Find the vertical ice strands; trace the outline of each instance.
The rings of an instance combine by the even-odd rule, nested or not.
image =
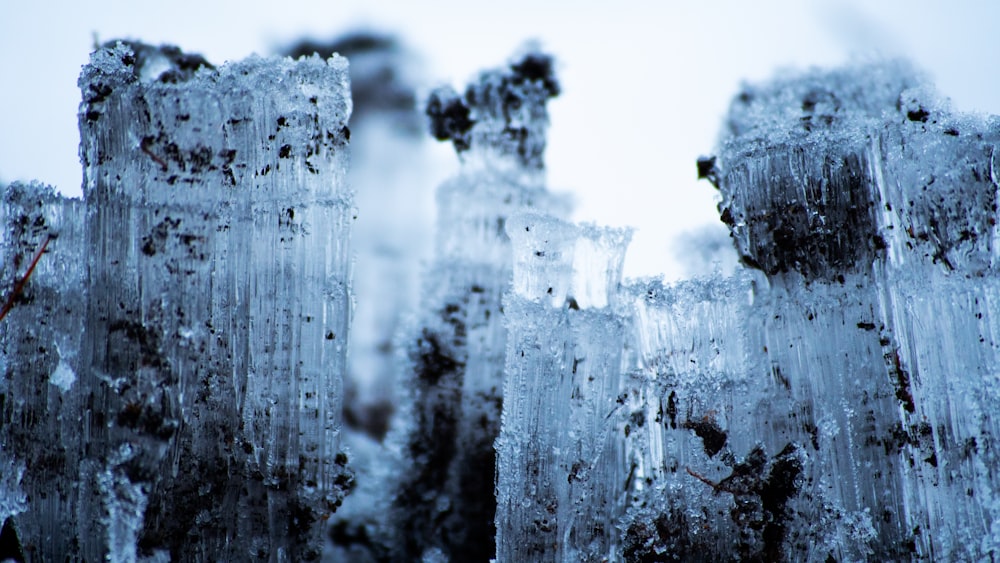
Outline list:
[[[624,255],[631,233],[625,230],[577,227],[539,214],[521,214],[507,221],[507,229],[514,246],[513,286],[503,302],[510,335],[507,348],[502,431],[497,443],[497,561],[604,561],[616,556],[618,535],[617,527],[624,501],[624,451],[620,420],[621,359],[624,342],[624,318],[615,310]]]
[[[77,479],[89,439],[89,429],[80,419],[87,406],[87,391],[81,382],[80,344],[84,331],[86,268],[83,258],[85,214],[82,200],[61,198],[50,187],[33,184],[14,184],[5,187],[0,208],[0,263],[4,264],[0,278],[0,386],[0,513],[6,533],[16,533],[23,541],[23,555],[34,560],[55,560],[72,551],[76,538],[100,532],[94,522],[77,517],[82,503]]]
[[[658,281],[634,283],[624,291],[630,312],[632,333],[625,393],[632,427],[627,437],[629,511],[623,522],[622,558],[627,561],[760,559],[782,560],[781,550],[791,511],[786,504],[797,491],[801,462],[798,450],[801,438],[786,431],[790,400],[778,393],[762,359],[763,336],[754,328],[760,320],[752,310],[751,280],[745,275],[728,280],[705,280],[666,286]]]
[[[326,43],[304,40],[285,51],[295,58],[316,53],[325,58],[337,53],[349,59],[353,108],[350,121],[352,160],[349,179],[359,213],[352,229],[352,247],[356,257],[353,269],[353,310],[348,370],[344,385],[345,432],[360,432],[358,439],[383,440],[397,403],[398,349],[400,330],[417,309],[420,270],[429,258],[433,229],[434,162],[427,151],[432,144],[425,131],[425,120],[417,100],[416,89],[422,81],[416,53],[397,35],[356,29]]]
[[[546,102],[558,93],[550,57],[531,52],[504,69],[482,73],[461,97],[446,87],[431,94],[427,110],[435,137],[453,141],[463,163],[459,173],[439,187],[436,257],[425,279],[420,326],[410,352],[410,371],[402,379],[412,398],[402,415],[409,425],[402,429],[404,468],[392,511],[397,557],[409,560],[440,552],[456,561],[485,561],[493,556],[495,454],[492,446],[499,432],[506,334],[502,318],[501,296],[510,281],[511,246],[504,229],[508,217],[518,211],[532,208],[559,214],[566,213],[566,202],[545,190],[542,160],[547,123]]]
[[[170,51],[122,46],[98,51],[80,79],[85,98],[81,113],[86,198],[91,209],[89,323],[84,352],[108,417],[94,446],[114,451],[124,443],[141,446],[127,462],[138,469],[128,472],[130,483],[146,485],[149,497],[139,540],[140,548],[169,549],[175,556],[301,558],[317,557],[322,516],[333,509],[341,490],[338,444],[340,396],[349,313],[347,244],[352,210],[344,179],[348,162],[346,121],[350,111],[345,61],[250,59],[214,70]],[[201,541],[188,540],[193,523]],[[124,471],[110,466],[97,471]]]
[[[781,79],[767,86],[747,88],[733,104],[718,163],[702,161],[702,172],[716,183],[724,197],[720,209],[746,264],[764,270],[773,291],[760,293],[768,361],[775,378],[794,402],[809,408],[791,435],[814,428],[817,436],[803,474],[806,486],[822,485],[811,498],[856,527],[855,533],[825,530],[832,557],[977,559],[996,552],[995,522],[996,460],[991,450],[979,446],[996,440],[996,397],[993,391],[997,359],[990,320],[995,295],[996,197],[995,154],[1000,135],[997,119],[956,115],[905,64],[883,63]],[[796,546],[789,537],[783,552],[794,559]]]
[[[991,560],[1000,556],[1000,325],[1000,225],[1000,119],[957,114],[905,63],[883,62],[791,75],[742,90],[732,104],[716,157],[701,158],[697,171],[720,191],[719,209],[744,265],[735,276],[666,285],[658,281],[619,282],[629,231],[567,224],[565,200],[546,191],[543,162],[548,100],[559,93],[549,56],[531,52],[502,69],[483,73],[462,94],[439,88],[427,102],[433,136],[454,142],[463,168],[438,190],[436,254],[422,285],[420,311],[400,350],[401,405],[385,442],[358,439],[364,492],[334,520],[328,535],[345,558],[381,561],[718,561]],[[354,212],[346,183],[349,100],[344,59],[248,60],[216,68],[175,48],[118,43],[98,49],[80,77],[84,200],[66,200],[40,184],[6,186],[0,211],[0,559],[40,561],[229,560],[319,560],[327,521],[353,483],[339,442],[351,299],[348,239]],[[358,364],[387,374],[392,346],[375,346],[396,331],[398,300],[386,299],[371,318]],[[374,417],[357,426],[377,439],[389,418]]]
[[[19,186],[7,191],[5,250],[16,263],[45,240],[49,242],[25,296],[34,298],[4,321],[4,359],[12,410],[39,421],[14,456],[26,465],[21,485],[32,494],[17,523],[32,558],[124,561],[153,556],[197,560],[310,560],[320,557],[324,517],[335,508],[349,483],[339,451],[340,389],[349,317],[348,238],[353,206],[344,180],[348,163],[346,121],[351,109],[344,59],[248,60],[214,69],[201,58],[172,49],[120,43],[97,50],[79,80],[84,99],[80,111],[85,205]],[[27,365],[45,385],[32,395],[20,387]],[[38,354],[24,348],[26,335],[35,335]],[[52,460],[39,464],[42,449]]]

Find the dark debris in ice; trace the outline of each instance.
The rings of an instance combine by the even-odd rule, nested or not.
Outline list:
[[[730,475],[716,483],[689,468],[687,470],[690,475],[709,486],[718,494],[723,493],[731,494],[735,503],[730,515],[733,521],[741,531],[737,548],[741,561],[777,561],[786,560],[785,549],[788,523],[795,515],[787,506],[790,500],[798,494],[802,486],[803,464],[799,445],[789,442],[779,453],[769,460],[762,446],[758,445],[751,450],[744,460],[733,465]]]
[[[428,100],[426,112],[429,119],[430,132],[437,140],[442,141],[452,140],[457,151],[461,152],[470,149],[469,132],[473,125],[470,116],[470,111],[458,94],[449,87],[442,87],[434,91]]]
[[[710,458],[714,456],[725,447],[728,437],[715,420],[707,416],[702,419],[693,421],[689,420],[683,424],[683,428],[691,430],[702,440],[705,452]]]
[[[408,50],[398,37],[390,33],[373,30],[358,30],[327,41],[304,39],[284,49],[282,54],[294,58],[307,57],[317,54],[325,60],[335,53],[350,59],[351,93],[353,104],[352,120],[357,120],[369,115],[392,113],[393,124],[408,133],[415,134],[420,130],[416,93],[413,79],[408,74],[407,64]]]
[[[155,46],[132,40],[120,40],[116,39],[103,43],[102,48],[113,49],[119,41],[131,49],[132,55],[123,59],[124,64],[131,67],[136,78],[144,82],[153,81],[168,83],[175,83],[184,82],[192,78],[197,71],[203,68],[214,69],[214,65],[208,62],[202,55],[194,53],[186,53],[176,46],[168,45]],[[100,91],[100,84],[96,88],[92,87],[96,99],[102,99],[111,93],[109,88],[105,93]]]
[[[543,168],[542,156],[545,146],[545,127],[547,123],[546,102],[560,94],[560,86],[555,76],[554,61],[550,55],[533,50],[506,68],[481,73],[478,80],[468,85],[463,96],[459,96],[452,88],[446,86],[436,89],[429,97],[426,110],[432,135],[440,141],[452,140],[456,150],[460,154],[478,144],[490,145],[509,155],[516,157],[520,164],[530,169]]]

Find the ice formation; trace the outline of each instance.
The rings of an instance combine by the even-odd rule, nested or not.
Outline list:
[[[462,169],[438,189],[438,228],[418,304],[392,295],[371,307],[355,370],[378,372],[367,396],[399,397],[388,434],[361,423],[350,461],[357,487],[330,522],[328,559],[356,561],[720,561],[988,560],[1000,555],[998,424],[1000,401],[1000,285],[997,281],[1000,118],[955,113],[920,74],[902,62],[883,62],[781,76],[767,84],[746,86],[733,100],[715,156],[701,158],[696,171],[720,192],[719,212],[743,264],[733,274],[675,283],[620,279],[629,230],[568,224],[569,202],[544,186],[546,102],[560,92],[551,57],[531,50],[504,68],[483,73],[462,93],[440,88],[426,100],[431,135],[455,145]],[[320,558],[320,532],[352,484],[340,445],[341,379],[346,371],[351,281],[347,238],[354,211],[346,183],[349,100],[344,59],[250,60],[218,68],[175,49],[119,44],[97,51],[80,81],[85,200],[65,200],[45,186],[14,184],[4,192],[0,324],[0,519],[0,556],[23,560],[302,560]],[[420,247],[373,230],[360,232],[358,264],[371,295],[413,289],[371,273],[392,270],[388,256]],[[412,279],[413,262],[396,273]]]
[[[134,560],[138,557],[183,560],[310,560],[320,556],[325,516],[336,509],[351,480],[339,449],[341,383],[349,318],[349,231],[354,211],[346,184],[349,99],[345,59],[251,59],[214,69],[202,59],[173,49],[120,43],[97,50],[81,75],[81,157],[84,167],[84,201],[66,200],[41,187],[19,185],[7,189],[3,209],[4,288],[23,272],[25,257],[47,242],[44,255],[2,326],[4,456],[26,468],[19,485],[28,499],[15,519],[24,553],[32,560]]]
[[[623,448],[616,426],[625,330],[625,319],[615,310],[625,250],[632,233],[620,230],[575,227],[550,217],[522,213],[506,223],[514,248],[513,284],[503,303],[510,336],[507,348],[502,435],[497,444],[497,559],[504,561],[599,561],[615,551],[618,542],[617,523],[622,508]]]
[[[414,313],[418,303],[420,270],[431,254],[434,210],[430,167],[434,164],[427,153],[430,140],[425,133],[424,119],[416,104],[420,75],[414,54],[395,36],[373,31],[358,31],[326,43],[303,41],[286,50],[289,57],[318,55],[327,58],[336,52],[349,59],[353,105],[350,123],[352,134],[350,181],[359,213],[352,229],[352,247],[358,257],[353,268],[353,294],[355,302],[350,335],[348,369],[344,384],[345,428],[380,442],[384,437],[399,399],[396,389],[398,385],[397,340],[406,319]]]
[[[968,560],[995,557],[997,551],[996,460],[992,445],[997,438],[997,341],[990,317],[996,310],[997,189],[996,158],[1000,129],[998,119],[956,114],[907,64],[883,62],[824,73],[813,72],[743,91],[733,103],[718,163],[703,162],[704,173],[722,190],[721,212],[744,262],[766,273],[766,282],[755,286],[749,333],[744,366],[729,383],[757,372],[753,385],[770,384],[753,392],[740,392],[741,404],[715,404],[724,426],[746,432],[749,423],[757,426],[741,447],[730,437],[737,459],[756,441],[771,458],[765,486],[772,483],[775,469],[798,474],[787,482],[784,505],[768,510],[764,486],[759,487],[765,528],[748,546],[752,553],[799,559],[925,559]],[[768,538],[768,526],[783,519],[782,530]]]
[[[536,216],[507,223],[515,246],[514,279],[504,307],[510,331],[498,466],[497,558],[504,561],[829,560],[976,560],[997,555],[996,467],[998,341],[990,319],[997,307],[995,275],[998,120],[953,113],[908,65],[889,62],[782,78],[768,85],[747,88],[733,103],[717,157],[702,158],[697,167],[721,192],[720,213],[747,268],[732,276],[666,286],[657,281],[634,281],[618,288],[614,259],[586,278],[609,291],[605,317],[589,325],[571,281],[578,261],[573,228]]]
[[[406,421],[400,430],[404,459],[390,518],[394,557],[404,560],[419,559],[436,552],[455,560],[486,560],[494,555],[494,442],[499,432],[506,338],[501,299],[511,277],[511,246],[504,229],[509,216],[529,208],[564,216],[568,210],[566,199],[546,191],[542,161],[547,123],[546,101],[559,93],[549,57],[532,53],[503,69],[483,73],[461,97],[445,87],[432,93],[427,109],[433,134],[441,140],[451,140],[463,159],[460,173],[440,186],[437,195],[439,213],[434,262],[424,282],[423,302],[403,381],[410,398]]]

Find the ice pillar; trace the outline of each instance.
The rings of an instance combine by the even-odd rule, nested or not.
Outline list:
[[[813,449],[803,466],[800,484],[815,504],[803,513],[840,515],[819,528],[791,526],[782,553],[790,557],[824,558],[823,552],[800,551],[793,534],[822,537],[832,558],[980,558],[996,552],[996,481],[988,467],[997,467],[993,452],[979,445],[995,442],[997,427],[986,413],[996,410],[994,373],[997,365],[991,315],[995,284],[997,178],[994,158],[1000,133],[996,119],[956,115],[904,64],[882,63],[825,73],[814,72],[746,90],[734,101],[717,168],[703,160],[704,174],[717,183],[724,197],[720,209],[745,263],[766,273],[769,287],[758,292],[766,358],[773,379],[772,396],[784,395],[799,406],[780,419],[798,448]]]
[[[5,252],[18,263],[46,237],[47,248],[20,299],[34,298],[4,319],[4,359],[9,412],[32,419],[32,443],[18,449],[15,462],[26,467],[20,486],[30,496],[18,519],[23,545],[33,559],[129,560],[152,555],[195,560],[233,559],[306,560],[320,557],[322,522],[338,503],[348,482],[338,450],[341,382],[349,317],[348,233],[353,211],[344,178],[348,161],[346,120],[351,110],[344,59],[248,60],[213,69],[202,59],[176,49],[121,44],[97,50],[79,80],[84,99],[80,111],[86,220],[79,203],[8,191],[4,228],[20,228],[4,241]],[[35,372],[41,384],[31,396],[19,381]],[[50,464],[37,461],[39,447],[49,452]]]
[[[461,98],[448,88],[434,92],[427,106],[433,135],[442,140],[452,140],[463,162],[459,174],[439,187],[436,257],[424,282],[424,309],[418,322],[421,326],[410,352],[411,372],[402,379],[410,389],[411,402],[401,415],[410,424],[403,428],[405,467],[395,500],[393,519],[397,558],[412,560],[441,553],[457,561],[486,561],[494,555],[494,491],[495,457],[493,443],[499,433],[506,335],[500,299],[511,278],[511,248],[504,228],[509,215],[528,208],[565,215],[568,204],[545,189],[542,160],[547,124],[546,101],[558,93],[550,57],[532,52],[504,69],[482,73]]]
[[[336,53],[349,58],[353,102],[350,181],[359,213],[352,230],[352,246],[357,257],[353,270],[355,306],[352,319],[348,375],[344,383],[345,429],[364,433],[363,439],[383,440],[398,402],[396,391],[399,368],[400,331],[417,310],[420,270],[429,258],[433,237],[433,189],[440,178],[434,174],[436,162],[428,152],[431,142],[426,138],[424,118],[415,93],[423,78],[414,53],[399,37],[378,32],[355,30],[326,43],[304,40],[285,51],[294,57],[318,52],[324,58]],[[369,504],[363,495],[344,502]]]
[[[615,311],[624,254],[631,234],[627,231],[573,226],[542,215],[523,214],[509,220],[506,227],[514,246],[513,287],[503,303],[510,336],[507,349],[502,430],[497,443],[497,561],[605,561],[615,557],[618,540],[617,524],[623,508],[625,474],[620,419],[621,360],[624,341],[624,318]]]
[[[5,188],[0,209],[0,248],[2,268],[0,304],[6,313],[0,321],[0,495],[0,517],[5,528],[3,534],[14,533],[20,538],[21,556],[33,561],[59,560],[73,552],[76,538],[100,533],[95,513],[86,514],[87,499],[82,499],[76,481],[87,450],[91,428],[81,418],[90,400],[81,379],[80,346],[84,333],[86,269],[83,253],[85,238],[85,211],[82,200],[61,198],[50,187],[33,184],[13,184]]]

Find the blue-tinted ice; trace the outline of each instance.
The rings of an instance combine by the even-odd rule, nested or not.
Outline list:
[[[5,289],[26,271],[26,259],[47,239],[47,249],[2,327],[4,455],[26,468],[20,484],[29,501],[15,520],[25,554],[32,560],[133,560],[142,556],[179,560],[303,560],[320,557],[324,518],[337,507],[350,482],[339,446],[341,385],[349,320],[349,231],[353,213],[345,178],[348,163],[346,123],[351,107],[344,59],[250,59],[213,69],[202,59],[174,49],[122,43],[97,49],[81,75],[81,157],[84,167],[84,201],[64,200],[45,188],[21,185],[8,188],[3,205]]]
[[[357,361],[397,383],[398,407],[384,442],[357,440],[356,497],[331,519],[329,559],[376,561],[722,561],[988,560],[1000,556],[1000,323],[998,214],[1000,118],[956,113],[910,64],[890,61],[790,74],[742,89],[732,103],[715,155],[698,160],[697,171],[720,192],[719,211],[742,262],[735,275],[665,284],[656,279],[620,280],[629,230],[570,224],[567,201],[546,189],[543,162],[548,100],[561,92],[550,56],[530,51],[502,69],[483,73],[461,94],[445,87],[429,95],[427,110],[432,136],[454,143],[463,167],[439,188],[434,256],[421,283],[419,311],[407,327],[398,311],[371,315]],[[351,289],[348,237],[354,210],[346,182],[349,100],[344,59],[251,60],[219,67],[175,49],[122,44],[99,49],[80,81],[84,200],[67,200],[40,185],[11,184],[3,198],[0,430],[0,537],[19,536],[17,558],[36,560],[307,560],[321,557],[321,530],[352,484],[340,446],[341,379],[346,369]],[[358,248],[359,271],[387,268],[377,233],[367,232]],[[373,357],[379,331],[398,353]]]

